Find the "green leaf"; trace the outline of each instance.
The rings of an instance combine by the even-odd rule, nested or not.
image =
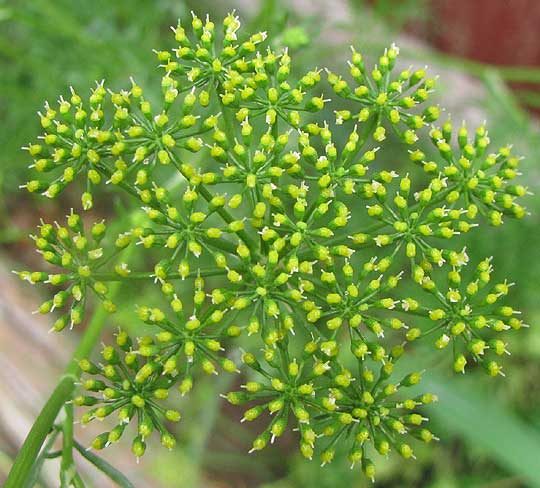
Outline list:
[[[113,481],[123,488],[134,488],[134,485],[128,480],[126,476],[111,465],[106,461],[98,456],[87,450],[81,445],[77,441],[73,440],[74,447],[80,454],[98,469],[106,475]]]
[[[438,394],[441,401],[433,407],[429,409],[431,417],[445,426],[450,432],[458,435],[466,441],[470,446],[481,449],[492,459],[519,476],[531,486],[540,487],[540,471],[538,467],[540,450],[540,432],[535,431],[510,411],[501,406],[491,398],[478,394],[474,388],[470,385],[461,384],[457,381],[446,381],[442,377],[431,374],[423,379],[422,385],[426,390]]]

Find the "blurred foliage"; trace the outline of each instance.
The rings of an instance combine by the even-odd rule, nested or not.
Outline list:
[[[95,80],[106,78],[114,86],[125,86],[131,73],[145,85],[154,74],[148,67],[151,46],[162,44],[170,19],[186,14],[186,5],[181,2],[155,1],[152,9],[144,8],[144,2],[106,1],[80,2],[74,9],[74,3],[67,0],[34,0],[27,2],[2,0],[0,4],[0,85],[2,89],[0,96],[0,124],[5,130],[0,131],[0,166],[2,170],[0,178],[0,204],[3,212],[0,216],[0,227],[6,226],[9,197],[23,179],[27,162],[19,149],[35,136],[37,127],[35,113],[42,109],[44,100],[54,100],[72,85],[83,91],[88,90]],[[135,15],[143,10],[145,15]]]
[[[397,30],[402,28],[412,21],[417,22],[427,20],[429,16],[429,0],[349,0],[351,7],[357,12],[361,14],[365,10],[370,8],[379,21],[383,23],[392,29]]]
[[[42,200],[20,195],[16,188],[23,179],[27,160],[20,150],[39,130],[35,113],[46,99],[54,100],[71,85],[86,90],[95,79],[106,78],[113,87],[124,86],[131,74],[145,87],[157,86],[158,75],[151,49],[171,45],[169,26],[192,9],[218,16],[236,2],[154,0],[97,0],[77,3],[69,0],[0,0],[0,171],[0,243],[10,240],[20,245],[20,236],[6,225],[14,226],[13,215],[25,207],[31,215]],[[442,440],[439,446],[419,449],[417,463],[401,463],[397,459],[382,461],[378,486],[499,487],[540,486],[539,454],[540,450],[540,367],[540,329],[533,326],[540,321],[540,259],[540,199],[532,196],[527,203],[532,215],[523,221],[508,224],[494,237],[490,229],[482,229],[468,249],[473,261],[493,254],[501,276],[513,276],[518,283],[512,295],[532,326],[530,332],[519,338],[513,352],[512,381],[491,382],[481,374],[464,380],[442,374],[425,379],[442,400],[431,413]],[[180,472],[182,486],[263,486],[267,488],[368,486],[360,475],[341,462],[322,469],[301,459],[285,438],[279,446],[256,456],[245,455],[254,429],[237,423],[238,412],[232,413],[219,402],[218,393],[228,390],[223,383],[202,382],[195,397],[179,406],[188,420],[178,427],[183,441],[174,452],[145,458],[145,470],[158,486],[177,486]],[[296,63],[299,70],[316,65],[337,63],[344,44],[353,42],[371,56],[397,37],[396,29],[426,13],[424,0],[350,0],[339,5],[350,10],[346,21],[334,26],[341,32],[349,32],[351,36],[334,44],[328,43],[326,20],[309,11],[293,12],[289,1],[270,0],[244,3],[250,10],[240,14],[253,28],[271,31],[278,45],[290,45],[297,50]],[[504,73],[463,63],[461,71],[443,55],[407,49],[407,59],[423,66],[429,57],[431,72],[450,67],[467,75],[468,66],[482,88],[467,100],[468,109],[474,109],[487,119],[491,139],[501,146],[511,141],[525,158],[523,182],[538,194],[540,183],[540,135],[537,122],[521,109],[503,82]],[[133,328],[132,302],[135,287],[123,291],[125,303],[112,323]],[[137,287],[137,295],[154,294],[154,287]],[[390,150],[385,159],[393,159]],[[429,354],[420,348],[417,354]]]

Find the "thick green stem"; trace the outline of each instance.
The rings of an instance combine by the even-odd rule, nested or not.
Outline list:
[[[32,427],[22,447],[17,456],[3,488],[19,488],[26,485],[26,481],[29,475],[33,464],[37,458],[41,447],[45,439],[49,433],[53,423],[56,418],[59,411],[70,396],[74,388],[74,383],[76,378],[72,375],[63,375],[49,399],[46,403]]]
[[[80,376],[79,361],[90,355],[100,337],[105,324],[105,320],[108,314],[102,307],[95,312],[77,347],[70,362],[60,380],[38,416],[24,442],[7,477],[4,488],[19,488],[25,485],[33,464],[38,457],[39,452],[56,419],[61,408],[72,396],[76,382]],[[110,296],[113,300],[119,289],[120,283],[112,283],[110,290]],[[126,262],[135,249],[135,245],[127,249]]]

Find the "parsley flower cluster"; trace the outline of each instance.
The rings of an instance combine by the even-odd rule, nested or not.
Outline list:
[[[174,406],[175,394],[188,395],[200,374],[242,374],[242,388],[223,395],[230,404],[241,406],[240,421],[265,417],[266,427],[254,440],[251,452],[263,449],[289,430],[296,430],[301,454],[310,460],[317,456],[323,465],[334,461],[337,443],[348,446],[348,463],[359,466],[370,480],[375,478],[376,457],[394,451],[405,459],[414,459],[414,443],[435,441],[421,407],[438,399],[430,393],[408,393],[421,379],[424,364],[407,374],[393,372],[400,357],[414,354],[410,342],[425,341],[450,358],[453,370],[461,373],[480,364],[490,376],[501,376],[512,333],[526,326],[506,299],[511,285],[507,280],[493,281],[495,263],[489,258],[471,265],[462,237],[483,225],[500,226],[507,219],[525,217],[522,201],[528,190],[518,182],[520,159],[507,147],[492,149],[486,127],[455,129],[450,120],[436,127],[441,108],[427,103],[436,82],[423,69],[398,71],[399,48],[392,44],[370,69],[359,51],[353,49],[348,74],[315,69],[298,75],[287,50],[275,52],[265,33],[244,34],[235,14],[228,14],[219,30],[211,20],[192,17],[191,26],[174,26],[174,48],[155,52],[163,73],[160,99],[152,104],[135,80],[116,92],[100,81],[87,99],[73,91],[39,113],[43,134],[27,147],[36,176],[24,186],[30,191],[53,199],[70,185],[82,190],[82,209],[92,208],[96,186],[105,185],[129,196],[141,210],[141,222],[107,238],[103,221],[85,231],[85,217],[71,212],[65,226],[42,223],[33,239],[44,260],[56,269],[46,272],[18,272],[22,279],[59,288],[39,309],[43,313],[68,309],[52,326],[56,331],[82,323],[90,297],[95,295],[112,314],[116,307],[107,297],[107,282],[146,278],[159,287],[164,303],[139,304],[134,314],[154,333],[132,338],[120,330],[114,346],[104,346],[100,363],[82,360],[84,392],[74,398],[74,404],[91,408],[82,415],[83,424],[115,414],[119,424],[96,438],[91,446],[98,450],[118,441],[130,423],[136,424],[132,448],[137,457],[144,455],[146,439],[155,431],[167,449],[175,446],[168,424],[181,419]],[[386,132],[394,131],[403,143],[403,161],[392,170],[384,169]],[[135,269],[120,260],[122,249],[138,244],[155,261],[152,269]],[[421,131],[435,144],[430,156],[414,146]],[[322,121],[322,109],[334,109],[335,120]],[[170,181],[178,177],[183,184],[171,190]]]

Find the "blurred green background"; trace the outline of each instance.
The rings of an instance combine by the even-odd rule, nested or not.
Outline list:
[[[234,7],[250,28],[269,31],[276,45],[291,45],[298,72],[319,65],[343,70],[350,43],[371,57],[388,45],[398,40],[405,59],[418,66],[430,65],[430,74],[442,74],[436,101],[448,109],[456,123],[464,119],[473,124],[487,120],[491,138],[497,146],[512,142],[524,159],[522,181],[537,194],[540,181],[540,139],[537,116],[518,105],[519,95],[507,88],[506,80],[515,79],[516,71],[469,61],[439,53],[414,35],[417,24],[430,22],[431,10],[428,0],[374,1],[221,1],[126,0],[81,2],[65,0],[0,0],[0,260],[11,263],[33,261],[25,239],[38,213],[55,216],[66,212],[59,205],[77,204],[78,196],[64,195],[62,202],[44,202],[17,189],[26,179],[27,156],[19,149],[40,133],[36,114],[45,99],[53,101],[71,85],[82,91],[104,77],[112,88],[126,86],[130,74],[150,93],[159,89],[159,74],[151,49],[172,46],[169,26],[194,9],[200,16],[208,12],[215,19]],[[415,463],[396,458],[378,459],[378,487],[498,487],[540,486],[540,330],[536,325],[540,318],[540,199],[532,195],[527,202],[531,215],[521,222],[512,222],[497,231],[487,228],[468,236],[468,249],[473,261],[493,254],[498,276],[517,282],[511,297],[532,328],[515,336],[511,357],[507,362],[508,377],[494,382],[478,371],[463,378],[450,375],[446,367],[426,376],[424,388],[438,393],[442,401],[428,413],[442,442],[418,448]],[[258,486],[267,488],[369,486],[360,473],[339,462],[323,469],[300,458],[291,438],[255,457],[245,454],[254,431],[237,423],[240,412],[223,407],[217,394],[227,388],[225,377],[217,382],[202,382],[191,400],[182,405],[185,421],[179,430],[181,441],[173,453],[149,455],[137,472],[144,471],[144,482],[135,486],[229,487]],[[384,161],[404,165],[403,149],[396,145],[385,151]],[[540,69],[528,68],[518,72],[521,82],[539,78]],[[130,325],[132,310],[128,308],[114,318],[115,324]],[[4,460],[13,455],[9,447],[1,447]],[[0,470],[7,470],[9,463],[1,462]],[[503,42],[495,37],[484,42]]]

